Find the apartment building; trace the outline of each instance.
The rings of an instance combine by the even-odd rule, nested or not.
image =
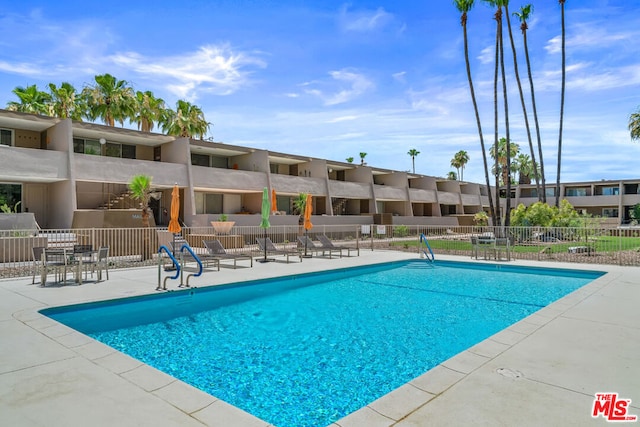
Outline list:
[[[127,197],[127,184],[135,174],[151,175],[154,191],[151,205],[156,225],[167,225],[172,188],[176,183],[180,189],[180,218],[187,226],[206,226],[224,212],[239,225],[258,225],[263,189],[276,190],[278,214],[273,217],[273,225],[292,224],[298,220],[293,213],[293,202],[301,192],[313,195],[314,224],[339,224],[470,225],[474,214],[483,210],[488,211],[488,188],[484,185],[330,160],[269,151],[262,149],[177,137],[43,116],[0,110],[0,201],[12,206],[20,201],[19,210],[33,212],[41,228],[71,228],[80,213],[138,208],[137,203]],[[618,224],[628,219],[628,209],[640,200],[638,181],[564,184],[561,190],[573,205],[594,214],[618,218]],[[537,200],[534,186],[519,186],[513,195],[516,203],[530,204]],[[104,227],[98,215],[83,216],[97,220],[82,226]]]

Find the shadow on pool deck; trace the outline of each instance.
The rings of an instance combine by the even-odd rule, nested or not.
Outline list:
[[[640,268],[596,265],[526,262],[518,261],[509,264],[607,271],[606,275],[441,364],[427,373],[337,422],[333,426],[349,426],[501,425],[605,425],[604,418],[591,418],[594,394],[600,392],[618,392],[620,398],[633,400],[628,414],[640,415],[640,276]],[[102,425],[185,426],[268,426],[265,422],[39,314],[38,310],[46,307],[156,293],[157,268],[110,270],[110,281],[54,289],[42,288],[25,279],[0,281],[0,417],[3,425],[37,426]],[[193,286],[202,286],[406,259],[416,259],[418,255],[388,251],[362,252],[360,257],[305,260],[301,263],[281,264],[272,263],[260,264],[251,269],[212,271],[190,281]],[[469,262],[467,257],[442,257],[437,258]],[[169,289],[177,289],[177,284],[169,280]]]

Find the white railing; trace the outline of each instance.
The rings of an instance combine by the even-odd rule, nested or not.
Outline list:
[[[482,236],[507,237],[510,243],[511,259],[628,265],[640,266],[640,228],[576,228],[504,227],[463,227],[399,225],[321,225],[312,227],[308,234],[311,239],[316,240],[316,234],[324,234],[341,245],[366,250],[398,250],[419,253],[419,235],[425,234],[434,253],[467,256],[472,256],[471,236]],[[173,237],[165,228],[93,228],[87,229],[7,230],[0,230],[0,278],[29,276],[35,267],[32,247],[59,248],[71,248],[77,244],[90,245],[94,248],[109,246],[109,263],[111,268],[152,265],[157,264],[158,248],[163,244],[168,245]],[[235,226],[229,234],[216,234],[212,227],[185,227],[180,234],[198,254],[207,252],[202,241],[218,239],[229,252],[253,253],[260,257],[255,238],[266,235],[280,248],[299,248],[298,239],[304,232],[301,226],[290,225],[286,226],[273,226],[265,230],[257,226]]]

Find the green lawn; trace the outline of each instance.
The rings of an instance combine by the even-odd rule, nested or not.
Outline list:
[[[640,250],[640,237],[600,236],[592,240],[589,240],[589,245],[595,248],[595,252],[613,252],[621,250]],[[556,243],[550,242],[538,242],[532,245],[516,244],[510,249],[517,253],[534,253],[539,252],[543,249],[548,247],[547,253],[567,253],[569,247],[582,246],[589,246],[582,240],[576,241]],[[472,251],[472,246],[470,241],[462,240],[439,239],[435,238],[428,240],[431,248],[435,250]],[[415,240],[397,241],[389,243],[393,246],[399,246],[416,247],[419,243],[417,236]]]

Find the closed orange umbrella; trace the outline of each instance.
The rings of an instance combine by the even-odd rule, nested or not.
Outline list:
[[[168,231],[172,233],[181,233],[181,227],[178,221],[180,206],[180,202],[179,189],[176,183],[172,191],[171,207],[170,214],[170,221],[168,225]]]
[[[304,229],[308,231],[309,230],[314,226],[311,222],[312,206],[312,198],[311,194],[307,194],[305,205],[304,216]]]
[[[170,221],[168,225],[168,231],[173,233],[173,252],[175,257],[175,234],[181,232],[181,227],[178,221],[180,206],[179,188],[178,188],[177,183],[172,190],[172,194],[170,214]]]
[[[272,189],[271,202],[271,213],[273,214],[278,211],[277,206],[277,202],[275,189]]]
[[[312,198],[311,194],[307,193],[305,204],[304,215],[304,221],[303,226],[305,230],[305,236],[308,237],[308,232],[313,226],[311,222],[312,204]],[[305,250],[304,257],[311,257],[307,253],[307,246],[308,238],[305,238]]]

